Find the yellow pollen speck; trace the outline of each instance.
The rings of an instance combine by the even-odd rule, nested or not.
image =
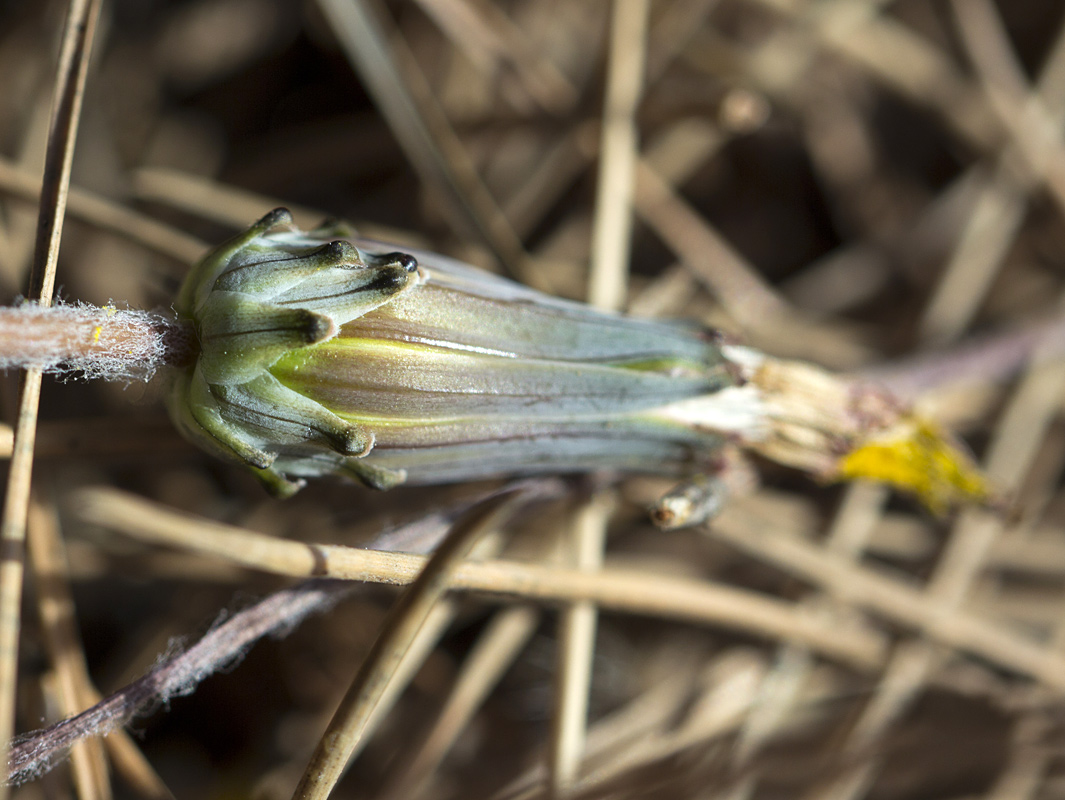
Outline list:
[[[102,331],[102,327],[98,325],[94,327],[92,334],[92,342],[94,345],[99,343]]]
[[[987,502],[992,494],[986,480],[966,452],[932,423],[926,420],[909,417],[872,439],[860,444],[841,459],[838,465],[839,476],[844,479],[866,479],[883,482],[915,493],[933,513],[941,513],[952,506],[965,502]]]

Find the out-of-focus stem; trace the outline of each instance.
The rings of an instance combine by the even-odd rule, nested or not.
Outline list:
[[[913,400],[925,392],[960,383],[999,383],[1012,379],[1028,362],[1060,358],[1065,352],[1065,319],[1053,318],[1010,330],[1003,330],[969,340],[948,349],[928,351],[900,361],[866,369],[852,376],[864,381],[882,385],[903,401]]]
[[[194,338],[191,328],[177,319],[151,312],[79,305],[62,306],[46,308],[35,304],[26,304],[16,307],[0,308],[0,369],[36,367],[46,372],[78,372],[87,377],[111,379],[147,379],[161,366],[187,364],[195,354]]]

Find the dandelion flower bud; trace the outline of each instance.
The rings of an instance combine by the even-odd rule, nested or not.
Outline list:
[[[170,405],[173,418],[188,437],[214,453],[246,463],[273,489],[283,494],[299,487],[303,478],[335,473],[349,475],[373,486],[454,481],[506,475],[614,469],[676,474],[704,467],[723,435],[659,416],[654,411],[679,400],[712,394],[737,382],[712,333],[700,326],[630,319],[559,300],[435,255],[420,266],[411,254],[370,255],[326,229],[304,233],[295,228],[287,211],[277,210],[205,257],[189,275],[175,309],[194,323],[201,350],[195,365],[174,382]]]
[[[775,360],[749,348],[724,345],[716,334],[700,325],[629,318],[551,297],[435,254],[382,252],[356,247],[340,228],[297,230],[288,212],[280,208],[206,256],[191,272],[174,307],[196,330],[200,350],[194,364],[175,378],[170,395],[170,413],[185,436],[214,453],[246,464],[277,494],[292,493],[309,477],[344,474],[381,489],[401,483],[436,483],[505,476],[608,470],[690,476],[720,468],[723,445],[732,443],[826,479],[875,478],[915,491],[936,509],[991,496],[964,452],[886,397],[806,364]],[[672,517],[702,518],[701,490],[672,498]]]

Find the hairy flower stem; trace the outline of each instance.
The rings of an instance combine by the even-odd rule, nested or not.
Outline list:
[[[83,377],[113,380],[148,380],[161,366],[182,366],[194,358],[196,350],[192,328],[179,319],[148,311],[91,306],[83,304],[46,307],[26,303],[20,306],[0,308],[0,369],[35,367],[50,373],[78,373]]]

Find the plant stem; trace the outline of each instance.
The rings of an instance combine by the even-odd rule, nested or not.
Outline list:
[[[176,366],[188,363],[195,353],[195,338],[190,328],[176,318],[153,312],[86,305],[64,305],[48,308],[29,303],[16,307],[0,307],[0,369],[35,367],[47,372],[78,372],[84,377],[117,380],[148,380],[160,366]]]

